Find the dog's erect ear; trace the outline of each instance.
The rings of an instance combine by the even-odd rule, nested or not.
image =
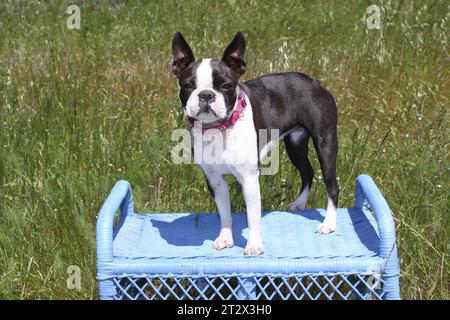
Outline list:
[[[174,35],[172,42],[172,49],[173,57],[172,72],[178,77],[183,70],[188,67],[191,63],[195,61],[194,55],[191,49],[181,33],[177,31]]]
[[[245,39],[241,32],[237,32],[235,36],[231,42],[225,50],[224,55],[223,53],[222,61],[235,72],[239,75],[245,74],[246,65],[244,59],[245,50],[246,46]]]

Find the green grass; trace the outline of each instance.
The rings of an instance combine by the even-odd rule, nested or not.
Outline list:
[[[183,126],[183,112],[177,99],[177,84],[171,73],[170,40],[176,30],[181,30],[193,46],[197,57],[218,57],[237,30],[244,31],[248,42],[246,79],[273,71],[301,71],[320,79],[336,98],[339,111],[339,155],[338,172],[341,190],[340,206],[352,206],[356,176],[364,172],[370,174],[381,189],[393,211],[397,227],[401,274],[402,297],[412,299],[449,299],[449,117],[450,67],[448,47],[449,6],[443,1],[375,1],[382,9],[383,30],[367,30],[363,18],[366,8],[373,1],[241,1],[179,1],[110,1],[95,5],[93,1],[73,1],[81,6],[81,30],[66,29],[66,1],[1,1],[0,10],[0,299],[22,299],[90,299],[98,297],[95,276],[95,217],[115,181],[125,178],[132,183],[138,212],[215,211],[215,206],[207,191],[201,172],[196,166],[177,166],[171,163],[170,150],[175,144],[169,140],[172,130]],[[300,182],[283,149],[281,168],[278,175],[261,177],[264,210],[284,209],[298,192]],[[315,153],[311,152],[317,175],[308,206],[325,207],[326,198]],[[81,266],[82,290],[66,289],[68,265]],[[237,183],[231,184],[233,210],[244,210],[244,204]]]

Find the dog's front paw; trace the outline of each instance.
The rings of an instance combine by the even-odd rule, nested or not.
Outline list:
[[[328,221],[325,219],[323,223],[319,225],[319,226],[316,231],[317,233],[322,234],[328,234],[334,232],[336,229],[336,222],[334,221]]]
[[[230,248],[234,246],[233,238],[231,232],[221,232],[221,233],[216,239],[213,243],[213,248],[217,250],[221,250],[225,248]]]
[[[248,243],[245,249],[244,250],[244,255],[255,256],[260,255],[264,253],[264,249],[262,244],[261,242],[257,242],[255,243]]]

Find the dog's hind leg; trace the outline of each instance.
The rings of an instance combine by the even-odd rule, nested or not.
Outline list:
[[[314,175],[314,171],[308,158],[308,148],[309,134],[305,129],[300,128],[287,135],[284,139],[286,150],[290,159],[300,173],[302,182],[302,186],[299,195],[293,202],[288,205],[287,210],[292,212],[304,210],[306,206]]]
[[[321,234],[325,234],[336,231],[336,209],[338,205],[339,192],[339,188],[336,175],[337,154],[338,150],[336,127],[327,127],[325,132],[313,136],[313,140],[320,164],[328,197],[327,209],[325,218],[322,224],[318,227],[317,232]]]

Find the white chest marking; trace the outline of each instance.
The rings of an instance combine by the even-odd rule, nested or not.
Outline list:
[[[238,179],[248,174],[253,175],[257,173],[258,169],[258,161],[257,136],[253,121],[252,109],[249,101],[247,98],[247,105],[241,118],[231,127],[222,131],[207,131],[203,134],[197,129],[193,128],[194,154],[195,162],[200,165],[207,175],[210,170],[224,174],[234,174]]]

